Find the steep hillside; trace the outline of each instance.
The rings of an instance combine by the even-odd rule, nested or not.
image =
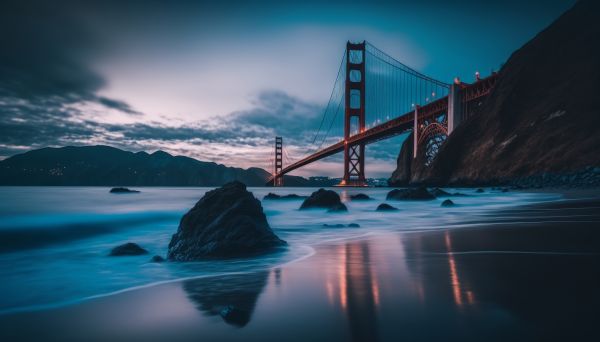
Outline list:
[[[475,184],[518,183],[528,179],[537,183],[544,179],[557,183],[586,182],[580,177],[589,178],[589,183],[600,182],[600,154],[597,149],[600,143],[600,10],[600,1],[581,1],[520,49],[513,53],[500,72],[500,78],[492,94],[481,107],[479,112],[461,125],[448,139],[431,167],[411,165],[410,183],[446,183]],[[405,164],[400,164],[396,174],[402,174]],[[391,184],[400,180],[392,177]]]

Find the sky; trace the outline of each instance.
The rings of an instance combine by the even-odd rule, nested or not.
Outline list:
[[[0,159],[30,150],[50,146],[108,145],[131,151],[163,151],[232,166],[268,168],[273,154],[274,136],[280,135],[292,160],[302,156],[320,120],[330,94],[347,41],[368,41],[403,63],[431,77],[449,83],[457,76],[468,82],[478,70],[484,76],[500,68],[511,54],[574,4],[574,0],[492,1],[446,1],[430,0],[408,1],[190,1],[126,0],[82,1],[4,0],[0,5]],[[367,177],[388,177],[393,169],[403,136],[367,146]],[[341,156],[335,156],[294,171],[296,175],[340,177],[342,173]]]

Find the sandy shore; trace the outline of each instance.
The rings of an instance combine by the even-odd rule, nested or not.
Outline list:
[[[279,268],[252,273],[174,282],[126,292],[56,309],[0,316],[0,340],[5,341],[255,341],[338,341],[459,340],[463,341],[600,340],[600,333],[596,327],[600,300],[600,199],[587,199],[520,208],[491,214],[480,222],[471,222],[468,227],[449,230],[373,235],[363,239],[317,246],[314,256]]]

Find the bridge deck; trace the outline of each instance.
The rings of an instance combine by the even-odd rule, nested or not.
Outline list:
[[[411,111],[393,119],[351,136],[345,141],[341,141],[329,146],[286,167],[276,176],[282,176],[294,170],[311,163],[335,154],[344,150],[345,144],[354,145],[362,143],[368,144],[394,136],[413,129],[414,111]],[[463,103],[468,103],[479,99],[489,94],[497,81],[498,74],[494,73],[486,78],[469,85],[464,86],[463,99]],[[448,111],[448,95],[435,101],[423,106],[418,107],[418,113],[419,121],[424,120],[430,120]],[[276,177],[271,177],[270,182]]]

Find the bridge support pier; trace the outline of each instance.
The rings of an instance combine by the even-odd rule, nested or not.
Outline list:
[[[413,123],[413,159],[417,157],[418,149],[419,132],[418,113],[418,105],[415,105]]]
[[[447,124],[448,136],[456,129],[462,120],[462,105],[460,88],[459,84],[454,83],[450,87],[448,97]]]
[[[347,41],[346,56],[345,102],[344,139],[345,143],[344,150],[344,176],[339,186],[366,186],[366,182],[364,164],[365,144],[361,143],[350,145],[347,143],[352,134],[362,133],[365,129],[365,56],[365,42],[354,44]]]
[[[283,186],[283,175],[280,175],[283,168],[283,150],[282,137],[276,137],[275,142],[275,154],[274,171],[273,176],[274,174],[273,185],[274,187]]]

